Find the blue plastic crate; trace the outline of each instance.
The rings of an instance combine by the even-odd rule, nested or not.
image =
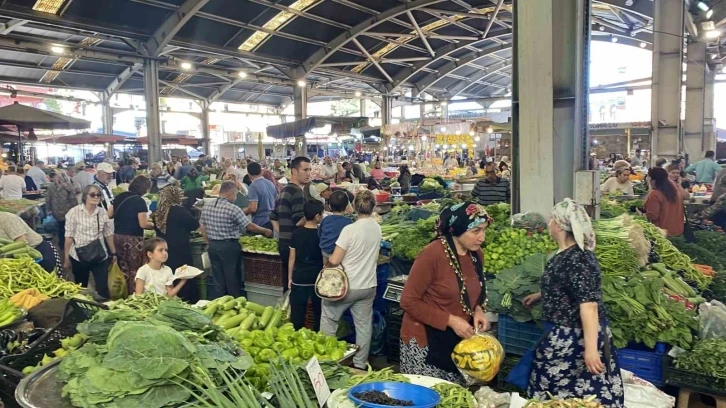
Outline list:
[[[516,321],[508,315],[500,314],[498,324],[498,339],[504,349],[505,353],[515,355],[521,356],[536,344],[543,335],[543,328],[533,321],[522,323]]]
[[[625,369],[632,372],[639,377],[659,387],[664,385],[664,358],[668,347],[662,343],[657,343],[655,349],[649,349],[643,345],[631,344],[626,348],[617,350],[620,368]]]
[[[409,193],[418,194],[419,192],[419,186],[411,186],[409,189]]]

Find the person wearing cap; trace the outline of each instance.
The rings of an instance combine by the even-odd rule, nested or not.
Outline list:
[[[103,197],[100,201],[100,206],[107,212],[112,205],[114,199],[114,195],[108,185],[113,179],[114,170],[111,164],[103,162],[99,164],[96,169],[96,175],[94,176],[94,180],[92,184],[97,186],[101,191]]]
[[[25,180],[22,176],[18,175],[19,171],[16,166],[9,166],[7,171],[0,179],[0,194],[3,200],[17,200],[22,199],[22,195],[26,192],[26,184]]]
[[[39,186],[34,182],[33,178],[26,174],[33,167],[29,164],[27,164],[23,167],[23,171],[18,173],[18,175],[23,176],[25,181],[26,187],[26,191],[37,191],[39,190]]]
[[[318,183],[316,184],[311,184],[309,188],[309,192],[311,197],[322,202],[324,205],[332,193],[332,191],[328,185],[324,183]]]
[[[82,191],[87,185],[93,184],[94,180],[94,170],[92,164],[87,164],[84,162],[78,162],[74,167],[77,172],[72,178],[72,180],[76,187]]]

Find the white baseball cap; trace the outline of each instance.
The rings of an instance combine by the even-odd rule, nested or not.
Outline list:
[[[112,174],[114,171],[113,167],[111,164],[103,162],[103,163],[98,164],[96,168],[98,172],[99,171],[104,172],[110,174]]]

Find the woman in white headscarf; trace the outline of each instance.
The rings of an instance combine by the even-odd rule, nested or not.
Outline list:
[[[543,306],[543,320],[552,324],[552,328],[547,332],[534,351],[534,360],[529,378],[528,394],[534,398],[553,399],[582,398],[595,394],[596,400],[605,407],[624,407],[624,392],[615,348],[611,347],[612,337],[602,299],[600,267],[594,253],[595,236],[589,216],[581,205],[569,199],[554,206],[549,224],[549,232],[558,245],[558,252],[548,261],[541,280],[541,292],[524,298],[524,304],[528,307],[541,299]]]

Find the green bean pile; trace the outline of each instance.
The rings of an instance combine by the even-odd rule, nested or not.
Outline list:
[[[440,403],[436,407],[443,408],[469,408],[475,406],[476,404],[474,397],[470,391],[460,386],[455,384],[440,383],[432,387],[441,397]]]
[[[46,271],[39,265],[29,258],[23,258],[19,259],[0,259],[0,297],[10,297],[26,289],[33,288],[50,297],[71,297],[77,294],[82,289],[80,285],[70,282],[58,277],[55,273],[50,273]]]

